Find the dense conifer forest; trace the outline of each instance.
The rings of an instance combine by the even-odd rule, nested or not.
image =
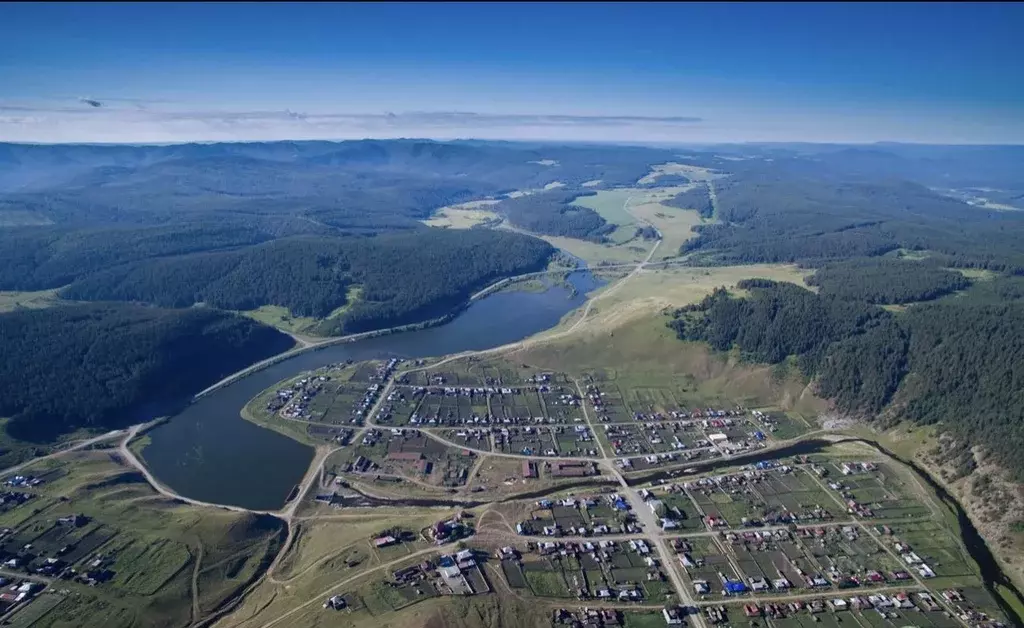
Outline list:
[[[503,200],[492,208],[496,211],[505,216],[513,225],[534,233],[546,235],[571,237],[599,242],[603,240],[603,236],[614,229],[614,225],[609,225],[595,210],[571,203],[579,197],[593,195],[593,191],[577,191],[551,190]]]
[[[5,359],[0,360],[0,416],[11,417],[5,428],[14,437],[38,442],[80,427],[103,428],[120,427],[156,417],[216,381],[252,363],[290,348],[294,343],[289,336],[248,319],[206,308],[171,310],[127,304],[96,303],[0,313],[0,345]]]
[[[702,218],[709,219],[714,218],[714,209],[707,184],[702,182],[695,185],[690,189],[676,195],[663,203],[667,205],[684,209],[696,210]]]
[[[702,341],[723,352],[737,346],[749,359],[776,364],[794,357],[802,371],[816,381],[820,393],[834,400],[839,410],[872,418],[879,414],[887,421],[906,419],[923,424],[940,423],[958,437],[963,446],[981,444],[1020,478],[1024,478],[1024,460],[1018,454],[1024,443],[1024,345],[1024,303],[984,304],[965,298],[912,306],[902,313],[891,313],[868,303],[813,292],[792,284],[756,280],[739,283],[750,295],[739,299],[720,288],[697,305],[675,311],[669,324],[681,339]]]
[[[280,239],[250,247],[217,252],[157,258],[122,265],[81,278],[61,292],[64,297],[75,300],[138,301],[170,307],[187,307],[197,303],[230,310],[251,310],[265,304],[287,307],[294,316],[323,318],[345,304],[349,286],[360,286],[360,296],[332,326],[332,332],[354,332],[412,322],[440,314],[469,297],[472,292],[499,278],[542,269],[555,250],[544,241],[520,234],[485,230],[450,231],[435,228],[371,237],[349,237],[331,238],[308,236]]]
[[[888,258],[867,258],[825,263],[808,280],[808,284],[819,287],[821,294],[848,300],[857,300],[875,304],[898,304],[935,299],[970,286],[971,282],[960,272],[944,269],[929,261],[911,261]]]

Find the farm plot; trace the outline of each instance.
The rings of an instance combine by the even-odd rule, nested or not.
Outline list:
[[[337,386],[333,395],[330,399],[330,404],[319,417],[314,411],[312,420],[333,425],[360,423],[366,419],[369,412],[377,398],[376,393],[379,389],[372,385],[368,386],[352,383],[342,383]],[[399,405],[407,401],[404,397],[393,394],[391,405]],[[327,398],[329,395],[320,395],[314,400],[314,404],[322,398]],[[378,420],[387,420],[382,415]]]
[[[487,395],[446,393],[442,390],[429,388],[427,393],[422,395],[419,401],[405,422],[412,425],[435,426],[453,426],[490,424]]]
[[[684,492],[667,492],[658,495],[658,499],[662,501],[675,524],[680,532],[703,530],[704,525],[694,504]]]
[[[829,575],[830,580],[837,582],[853,578],[862,578],[867,572],[877,571],[883,574],[890,574],[901,567],[873,538],[866,535],[858,526],[830,526],[811,530],[803,529],[800,539],[802,546],[814,562],[802,566],[809,572],[819,572]]]
[[[712,539],[705,537],[694,537],[692,538],[676,538],[671,541],[673,549],[676,553],[676,560],[683,567],[682,571],[695,592],[700,595],[699,591],[694,585],[701,582],[707,583],[708,593],[718,594],[722,590],[720,573],[732,579],[737,579],[739,574],[735,574],[733,569],[727,557]]]
[[[963,625],[954,618],[948,617],[941,611],[921,612],[917,610],[893,609],[887,609],[886,611],[868,610],[856,613],[857,621],[867,628],[902,628],[906,626],[914,626],[920,628],[953,628]]]
[[[839,509],[830,495],[803,469],[796,469],[791,472],[773,471],[762,475],[759,481],[751,484],[751,490],[767,503],[773,512],[794,514],[798,522],[842,520],[849,519],[845,513],[837,512]]]
[[[832,511],[839,510],[834,501],[806,476],[801,477],[800,472],[787,473],[783,469],[765,472],[759,471],[708,478],[685,484],[688,492],[705,515],[709,525],[716,528],[725,525],[732,527],[763,523],[768,524],[830,520],[834,518]]]
[[[690,421],[674,421],[663,423],[656,423],[643,426],[644,433],[655,450],[680,450],[706,447],[711,444],[706,440],[702,431]]]
[[[788,413],[773,409],[764,409],[757,411],[752,411],[749,420],[753,430],[761,431],[774,438],[785,440],[795,438],[811,430],[810,424],[799,415],[794,413]]]
[[[511,559],[503,559],[501,563],[502,572],[508,585],[514,589],[524,589],[528,588],[527,580],[519,561]]]
[[[438,596],[438,592],[431,583],[427,581],[403,583],[395,583],[382,581],[373,584],[368,590],[360,595],[361,605],[375,615],[396,611],[423,600]]]
[[[633,416],[625,402],[622,394],[618,387],[610,383],[588,384],[584,390],[586,401],[593,410],[594,415],[598,422],[605,423],[613,423],[632,422]]]
[[[552,433],[548,428],[532,427],[504,427],[491,429],[494,440],[496,451],[507,453],[537,456],[546,455],[555,455],[555,441]]]
[[[630,456],[650,454],[654,452],[640,425],[628,424],[611,424],[595,426],[596,435],[603,443],[608,451],[615,456]]]
[[[490,428],[463,428],[461,429],[444,429],[434,432],[440,437],[448,441],[473,449],[488,451],[492,451],[491,434]]]
[[[191,557],[187,547],[183,544],[167,540],[161,540],[154,542],[134,541],[116,552],[116,559],[112,568],[115,573],[113,584],[120,589],[139,595],[147,596],[152,595],[162,588],[166,583],[190,563]]]
[[[662,388],[652,388],[634,387],[628,389],[624,396],[624,402],[632,413],[653,414],[666,414],[679,411],[682,407],[672,391]]]
[[[926,566],[938,577],[949,577],[953,578],[974,577],[976,573],[968,556],[958,540],[939,521],[919,521],[891,525],[892,535],[883,536],[880,540],[898,554],[903,562],[905,569],[918,571],[924,577],[927,572],[921,573],[922,566]]]
[[[521,567],[528,587],[534,595],[540,597],[569,598],[577,597],[570,590],[562,570],[561,561],[547,558],[536,560],[524,561]]]
[[[561,423],[583,422],[583,414],[580,397],[574,386],[555,385],[557,386],[543,386],[537,390],[543,407],[544,414],[550,422]]]
[[[920,495],[904,476],[888,465],[872,463],[872,471],[853,473],[844,476],[841,471],[845,464],[846,469],[855,468],[856,463],[830,463],[825,467],[835,474],[831,482],[836,482],[842,486],[840,493],[846,499],[852,499],[862,506],[869,509],[873,517],[884,519],[917,519],[928,518],[931,514],[928,506],[921,501]]]
[[[516,425],[549,422],[537,389],[533,388],[517,388],[508,393],[491,394],[488,400],[489,406],[489,413],[494,423]]]
[[[709,527],[739,527],[748,521],[759,520],[763,514],[770,511],[768,503],[748,487],[742,484],[741,485],[708,483],[688,485],[688,493],[705,516],[705,521]]]

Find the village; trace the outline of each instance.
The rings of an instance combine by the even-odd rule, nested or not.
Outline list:
[[[357,436],[330,458],[316,501],[319,507],[344,510],[386,504],[362,496],[377,491],[438,498],[455,493],[469,502],[451,517],[405,535],[383,533],[368,542],[373,551],[393,556],[437,546],[437,554],[396,569],[367,590],[340,591],[322,600],[325,611],[370,614],[440,596],[502,595],[503,590],[550,605],[553,626],[747,626],[756,621],[785,628],[850,621],[862,626],[1000,626],[991,598],[978,587],[955,538],[934,520],[934,508],[920,499],[920,489],[890,465],[876,459],[815,455],[773,456],[772,450],[812,429],[805,419],[773,408],[746,408],[739,404],[686,403],[679,393],[666,389],[633,389],[591,378],[581,382],[566,375],[503,363],[442,371],[422,367],[398,374],[394,363],[377,361],[307,378],[286,403],[301,400],[302,413],[287,420],[360,428]]]

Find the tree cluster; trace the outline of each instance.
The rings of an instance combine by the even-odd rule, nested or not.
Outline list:
[[[709,189],[707,183],[699,183],[690,189],[676,195],[672,198],[663,202],[663,204],[682,209],[695,210],[700,214],[702,218],[709,219],[714,218],[714,207],[710,195]]]
[[[592,209],[572,204],[574,200],[582,196],[593,195],[592,191],[585,192],[558,190],[551,190],[502,200],[492,208],[514,225],[537,234],[570,237],[602,242],[604,235],[615,228]]]
[[[967,288],[971,282],[960,272],[948,270],[928,261],[910,261],[883,257],[879,258],[854,259],[825,263],[807,281],[808,285],[817,286],[822,294],[846,300],[855,300],[875,304],[896,304],[932,300],[953,292]]]
[[[814,293],[794,285],[760,280],[739,286],[750,291],[747,298],[735,298],[720,288],[699,304],[676,311],[669,324],[681,339],[704,341],[720,351],[736,346],[751,359],[775,364],[795,355],[804,373],[816,380],[819,392],[846,411],[871,416],[880,413],[925,424],[939,423],[965,442],[982,445],[1000,462],[1024,478],[1024,461],[1018,456],[1024,441],[1024,303],[983,304],[964,297],[915,306],[896,316],[868,303]]]
[[[62,306],[41,310],[26,310],[0,314],[0,344],[4,349],[4,358],[0,363],[0,415],[12,418],[5,427],[13,437],[41,442],[80,427],[112,428],[154,418],[222,378],[254,362],[290,348],[294,343],[289,336],[245,318],[205,308],[171,310],[127,304],[100,303]]]
[[[60,293],[64,298],[88,301],[135,301],[170,307],[187,307],[199,303],[230,310],[251,310],[266,304],[287,307],[293,315],[322,318],[346,304],[347,291],[351,285],[361,286],[361,295],[332,326],[333,331],[358,331],[401,324],[436,316],[464,300],[474,291],[499,278],[541,269],[553,253],[553,248],[542,240],[514,233],[484,230],[455,231],[439,229],[426,229],[369,237],[325,237],[307,236],[279,239],[249,247],[206,253],[156,258],[119,266],[78,279]]]

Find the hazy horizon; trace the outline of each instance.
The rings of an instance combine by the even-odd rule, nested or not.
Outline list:
[[[166,144],[202,142],[424,138],[653,144],[826,143],[1024,144],[1024,76],[1016,66],[1016,34],[1024,24],[1024,6],[1017,4],[422,4],[22,4],[0,8],[0,141],[30,143]]]

